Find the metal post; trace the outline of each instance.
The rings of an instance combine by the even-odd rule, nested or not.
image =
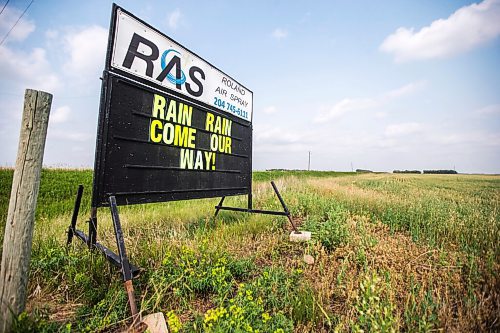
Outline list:
[[[134,323],[136,323],[138,318],[138,314],[137,307],[135,301],[135,296],[132,281],[132,273],[130,268],[130,264],[127,256],[124,241],[123,234],[120,221],[118,209],[116,204],[116,200],[114,196],[109,197],[110,206],[115,234],[121,265],[121,270],[125,288],[128,296],[131,312],[133,319]]]
[[[216,218],[219,212],[220,208],[222,205],[225,199],[225,197],[223,196],[220,201],[218,205],[215,207],[216,209],[214,216],[214,218]]]
[[[89,220],[89,227],[88,244],[89,249],[91,249],[95,246],[97,238],[97,207],[92,207],[91,210],[91,216]]]
[[[301,234],[300,233],[293,222],[289,211],[286,205],[277,188],[274,182],[275,181],[271,181],[271,184],[282,206],[285,212],[287,217],[290,222],[295,233]]]
[[[81,201],[83,193],[84,188],[83,184],[78,186],[77,196],[75,202],[74,210],[73,213],[70,226],[68,229],[67,245],[71,244],[74,234],[79,211],[80,209]]]
[[[248,195],[248,209],[251,210],[253,209],[252,193],[250,192]]]

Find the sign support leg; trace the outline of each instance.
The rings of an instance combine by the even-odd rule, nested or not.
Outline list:
[[[83,195],[84,186],[83,185],[79,185],[78,187],[77,194],[74,207],[71,223],[68,229],[67,244],[69,246],[72,242],[73,237],[75,233],[75,231],[78,215],[80,208],[82,195]]]
[[[253,209],[253,205],[252,198],[253,200],[252,195],[251,191],[248,195],[248,209],[251,210]]]
[[[91,216],[89,220],[89,235],[87,243],[87,244],[90,250],[91,249],[96,245],[97,235],[97,207],[92,207],[91,210]]]
[[[224,200],[224,196],[216,207],[215,205],[216,212],[214,217],[216,217],[220,210],[224,210],[242,212],[249,213],[262,214],[273,215],[286,216],[288,219],[292,227],[295,234],[302,234],[296,227],[292,219],[291,214],[286,205],[274,182],[272,180],[271,184],[282,206],[284,211],[273,211],[253,209],[252,206],[252,195],[253,194],[249,193],[248,198],[248,208],[243,208],[222,206]]]
[[[219,212],[220,208],[221,206],[222,208],[222,205],[225,199],[225,196],[223,196],[220,201],[218,205],[216,206],[216,210],[214,216],[214,218],[216,218]]]
[[[129,261],[126,252],[119,214],[116,202],[116,198],[114,196],[110,196],[109,199],[111,212],[115,234],[121,266],[121,271],[124,284],[128,297],[132,316],[134,324],[139,322],[139,316],[136,305],[135,298],[134,290],[132,280],[132,273]]]
[[[300,234],[300,233],[293,222],[291,215],[285,203],[278,190],[276,185],[275,185],[274,181],[271,181],[271,184],[280,202],[293,229],[296,234]]]
[[[93,207],[89,221],[89,235],[87,235],[76,227],[79,209],[80,209],[81,200],[83,193],[83,187],[81,184],[78,188],[77,196],[75,201],[75,205],[70,225],[68,228],[67,246],[71,244],[74,237],[81,240],[83,242],[88,246],[90,250],[99,250],[111,264],[116,267],[121,268],[121,257],[105,246],[97,242],[97,208]],[[132,277],[134,277],[138,275],[141,270],[129,262],[128,264]]]

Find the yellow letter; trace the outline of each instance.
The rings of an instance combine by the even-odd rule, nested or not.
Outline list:
[[[196,133],[196,129],[192,128],[189,128],[189,132],[187,142],[187,147],[192,148],[196,148],[195,145],[195,141],[194,143],[196,136],[195,138]]]
[[[194,167],[194,169],[203,169],[203,155],[201,151],[197,150],[196,153],[196,159]]]
[[[225,152],[231,154],[231,147],[232,139],[229,137],[225,137],[225,142],[226,144],[224,150]]]
[[[219,116],[217,116],[215,124],[215,127],[213,131],[216,133],[222,134],[221,123],[221,117]]]
[[[206,166],[205,168],[206,170],[210,170],[210,165],[212,157],[213,152],[204,152],[205,158],[205,162]]]
[[[161,130],[163,126],[162,122],[159,120],[153,120],[151,121],[150,130],[150,140],[156,143],[160,142],[162,139],[162,135],[159,133],[157,133],[157,129],[159,129]]]
[[[213,151],[217,151],[218,143],[218,136],[215,134],[211,134],[210,137],[210,149]]]
[[[180,156],[180,168],[185,169],[193,169],[193,150],[185,149],[181,149]]]
[[[165,119],[165,115],[164,111],[165,111],[166,100],[163,96],[155,94],[154,97],[154,102],[152,112],[152,116],[155,118]],[[160,115],[158,118],[158,113],[160,113]]]
[[[178,115],[177,120],[178,118],[178,123],[189,126],[191,126],[192,107],[182,103],[179,103],[179,108]]]
[[[228,120],[228,126],[226,128],[226,134],[227,136],[231,136],[232,121],[228,119],[227,122]]]
[[[175,127],[175,134],[174,145],[186,147],[188,146],[188,137],[189,133],[188,131],[188,127],[181,126],[176,124]]]
[[[205,130],[212,132],[213,132],[213,127],[214,115],[211,113],[207,112],[206,119]]]
[[[174,140],[174,134],[175,136],[174,129],[174,125],[170,123],[166,123],[164,126],[163,133],[163,140],[165,144],[172,144]]]
[[[176,111],[177,106],[175,100],[171,99],[169,105],[167,113],[165,120],[170,121],[177,122]]]

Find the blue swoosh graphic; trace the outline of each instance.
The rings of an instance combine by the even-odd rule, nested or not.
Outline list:
[[[186,77],[184,73],[185,72],[181,70],[181,78],[177,79],[175,76],[170,73],[167,74],[167,79],[172,83],[177,85],[178,84],[182,84],[186,81]],[[172,52],[176,53],[180,55],[181,54],[177,51],[173,49],[171,49],[164,51],[161,58],[161,62],[162,70],[165,69],[166,65],[166,58],[168,54],[168,53]]]

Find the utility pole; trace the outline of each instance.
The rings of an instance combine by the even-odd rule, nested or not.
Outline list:
[[[311,151],[309,151],[308,158],[308,171],[310,171],[311,159]]]
[[[7,333],[11,331],[13,319],[25,310],[26,294],[31,256],[32,241],[36,208],[49,116],[52,100],[52,95],[45,92],[27,89],[25,93],[24,106],[17,158],[14,172],[7,219],[6,223],[0,274],[0,333]]]

